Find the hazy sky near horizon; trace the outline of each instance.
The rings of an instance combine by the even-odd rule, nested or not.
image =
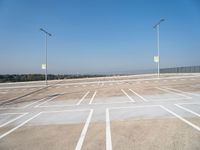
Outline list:
[[[45,62],[45,43],[44,34],[38,29],[42,27],[54,35],[48,39],[48,67],[49,73],[83,73],[120,73],[138,70],[146,70],[155,69],[156,65],[153,61],[153,56],[157,54],[156,41],[156,32],[153,28],[153,25],[162,18],[166,19],[160,26],[160,41],[161,67],[187,66],[192,65],[200,65],[200,0],[104,0],[12,0],[0,0],[0,74],[13,73],[44,73],[41,69],[41,64]]]

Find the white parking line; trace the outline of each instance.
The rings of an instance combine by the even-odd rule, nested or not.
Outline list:
[[[58,105],[54,104],[56,105],[48,105],[38,106],[36,107],[47,108],[53,108],[60,107],[58,108],[64,107],[77,106],[76,104],[65,104],[61,105],[59,103]]]
[[[17,115],[26,113],[27,112],[19,113],[13,113],[15,112],[11,113],[13,112],[9,113],[10,112],[6,113],[1,113],[0,115],[13,115],[11,114]]]
[[[37,117],[43,113],[58,113],[62,112],[75,111],[73,112],[80,111],[88,111],[88,109],[77,109],[73,110],[68,110],[54,111],[44,111],[40,112],[37,114],[28,119],[17,126],[13,128],[5,133],[1,135],[0,134],[0,139],[1,139],[6,136],[10,134],[11,133],[24,125],[30,121]],[[89,122],[90,122],[91,117],[93,112],[93,109],[90,109],[90,113],[88,117],[87,122]],[[88,124],[87,126],[85,124],[84,128],[85,128],[84,130],[83,128],[84,132],[82,131],[84,134],[86,130],[87,131],[86,129],[88,129],[86,128],[89,124],[89,123]],[[6,113],[9,114],[20,114],[18,113]],[[84,135],[83,133],[82,135]]]
[[[111,136],[110,121],[109,110],[107,107],[106,112],[106,150],[112,150],[112,141]]]
[[[6,94],[8,92],[1,91],[0,94]]]
[[[191,102],[187,103],[177,103],[180,105],[200,105],[200,103],[194,102]]]
[[[8,125],[8,124],[13,122],[21,118],[27,114],[29,113],[24,113],[19,116],[4,123],[0,125],[0,128],[5,126]],[[4,115],[5,114],[0,114],[0,115]]]
[[[89,103],[90,104],[92,104],[92,102],[97,92],[98,91],[95,91]]]
[[[180,90],[172,88],[166,87],[164,88],[167,89],[181,93],[187,94],[195,96],[200,96],[200,95],[195,93],[187,92]]]
[[[42,87],[46,87],[46,85],[36,85],[34,86],[20,86],[6,87],[0,87],[0,89],[13,89],[26,88],[33,88]]]
[[[47,98],[43,98],[41,99],[36,101],[32,103],[26,105],[21,108],[26,108],[37,103],[39,103],[39,102],[44,100],[45,99]]]
[[[192,127],[197,130],[200,131],[200,127],[190,122],[177,114],[172,111],[161,105],[160,106],[161,108],[173,115],[179,119]]]
[[[76,149],[74,150],[81,150],[82,145],[84,141],[85,137],[86,134],[90,123],[91,117],[92,119],[93,109],[91,109],[86,122],[84,127],[82,131],[78,142],[76,146]]]
[[[200,114],[197,113],[189,109],[182,106],[178,104],[173,104],[178,107],[179,107],[179,108],[191,113],[199,117],[200,117]]]
[[[132,101],[125,101],[121,102],[108,102],[100,103],[102,102],[96,103],[91,103],[94,105],[101,105],[114,104],[121,104],[132,103]]]
[[[160,107],[160,105],[141,105],[137,106],[132,106],[118,107],[110,107],[109,110],[114,109],[128,109],[141,108],[146,108],[151,107],[149,108],[154,107]]]
[[[1,139],[14,131],[21,127],[27,123],[41,114],[42,113],[39,113],[37,114],[23,122],[17,126],[13,128],[5,133],[1,135],[0,134],[0,139]]]
[[[86,94],[81,98],[79,102],[78,101],[76,105],[80,105],[80,104],[90,92],[89,90],[87,93],[86,91]]]
[[[79,112],[84,111],[88,111],[91,109],[72,109],[68,110],[64,110],[52,111],[43,111],[39,113],[43,114],[47,113],[45,114],[51,113],[55,113],[68,112]]]
[[[188,99],[189,99],[193,98],[186,95],[179,93],[166,89],[158,87],[155,87],[155,88],[160,90],[166,92],[180,96],[184,97]]]
[[[34,108],[39,107],[44,104],[50,101],[51,101],[61,95],[57,95],[57,96],[51,98],[35,106],[36,107]]]
[[[44,100],[45,99],[47,98],[43,98],[41,99],[36,101],[32,103],[30,103],[24,106],[20,107],[5,107],[1,108],[0,106],[0,110],[3,110],[8,109],[6,110],[11,109],[23,109],[28,107],[34,104]]]
[[[140,95],[136,92],[131,89],[129,89],[130,91],[142,99],[143,101],[148,102],[148,100],[142,96]]]
[[[122,89],[120,90],[128,97],[130,101],[135,102],[135,100],[131,97]]]

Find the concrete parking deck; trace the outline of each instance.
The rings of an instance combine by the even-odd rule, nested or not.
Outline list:
[[[80,79],[49,81],[48,87],[44,86],[44,82],[29,82],[9,84],[0,84],[0,150],[14,150],[37,150],[41,149],[55,150],[74,149],[78,150],[83,149],[100,150],[104,149],[109,150],[115,149],[120,150],[128,149],[147,150],[158,150],[162,149],[167,150],[172,149],[193,150],[200,149],[200,74],[167,74],[162,76],[158,79],[156,75],[146,75],[124,76],[106,77],[86,79]]]

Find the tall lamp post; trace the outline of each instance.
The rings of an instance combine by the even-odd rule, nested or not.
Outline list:
[[[160,29],[159,30],[160,26],[160,25],[164,20],[165,19],[160,19],[162,20],[158,20],[160,21],[154,25],[153,28],[157,30],[157,51],[158,49],[157,55],[158,56],[154,57],[154,61],[157,62],[158,70],[158,79],[160,76],[160,37],[159,33],[160,35],[159,31]]]
[[[40,32],[41,30],[44,34],[45,32],[45,52],[46,58],[45,71],[45,77],[46,85],[48,85],[47,80],[48,80],[47,75],[47,36],[52,36],[52,34],[51,34],[42,28],[40,28]]]

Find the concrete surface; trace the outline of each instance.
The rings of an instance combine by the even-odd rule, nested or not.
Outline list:
[[[163,75],[158,79],[156,75],[152,74],[148,75],[121,76],[64,80],[49,81],[49,85],[45,86],[43,81],[33,82],[9,83],[0,84],[0,150],[23,150],[27,149],[32,150],[54,149],[59,150],[74,149],[78,150],[83,149],[100,150],[104,149],[109,150],[115,149],[120,150],[124,149],[149,150],[161,150],[159,149],[167,150],[171,149],[196,150],[200,148],[200,74],[167,74]]]

